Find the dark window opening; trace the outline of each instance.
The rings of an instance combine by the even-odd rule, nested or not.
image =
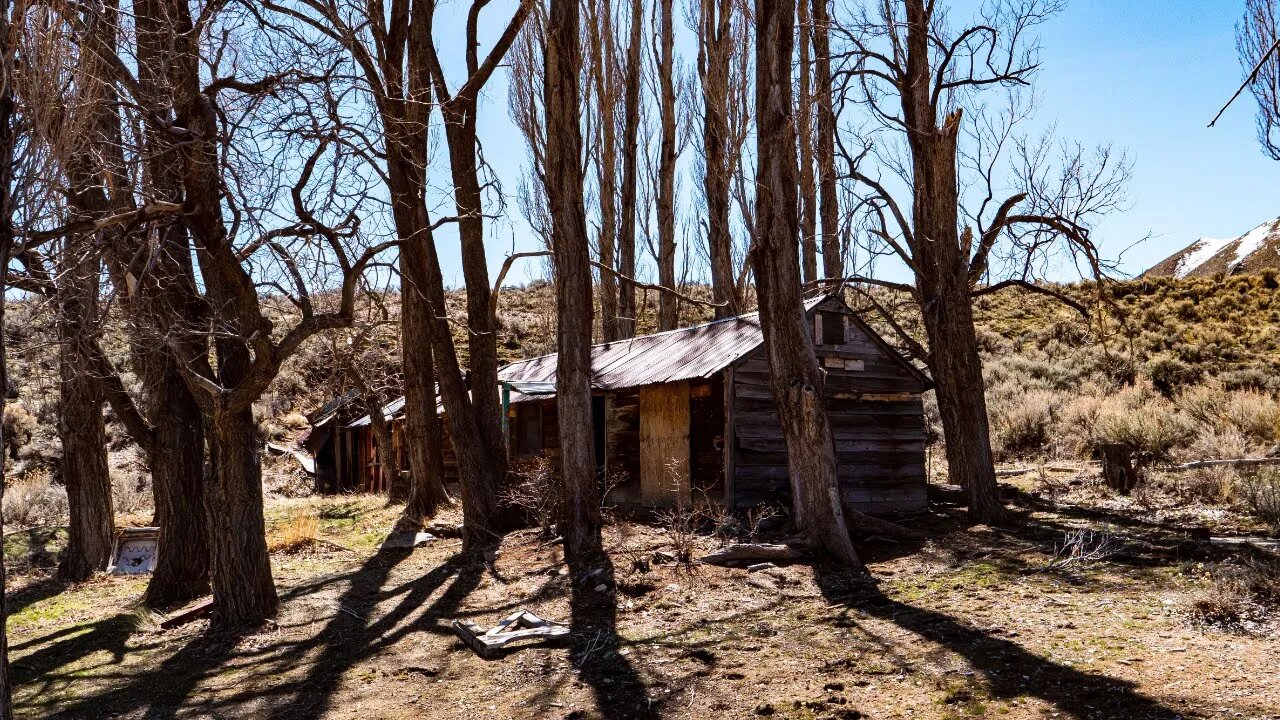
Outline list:
[[[843,314],[831,312],[821,312],[817,314],[821,325],[821,345],[841,345],[845,343],[845,319]]]

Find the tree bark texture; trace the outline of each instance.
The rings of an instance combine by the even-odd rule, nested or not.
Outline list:
[[[994,522],[1002,517],[991,449],[984,383],[971,305],[968,259],[959,237],[959,208],[957,162],[957,145],[962,113],[954,110],[940,124],[930,94],[933,85],[929,63],[929,32],[930,14],[924,0],[907,0],[907,75],[901,95],[913,168],[913,253],[922,318],[930,344],[930,364],[946,441],[945,445],[951,482],[968,488],[971,514],[977,521]]]
[[[795,113],[799,148],[800,238],[801,250],[802,278],[805,284],[817,279],[817,202],[814,171],[812,60],[810,7],[806,0],[798,0],[797,6],[798,14],[799,61],[798,94]]]
[[[844,254],[840,239],[835,148],[836,119],[834,109],[834,93],[830,51],[830,32],[831,18],[827,0],[812,0],[812,33],[816,121],[816,152],[818,188],[820,200],[821,246],[823,277],[832,278],[844,277]]]
[[[204,507],[205,431],[201,412],[171,354],[162,351],[148,358],[145,385],[147,396],[147,415],[153,427],[151,466],[156,522],[160,529],[157,561],[143,601],[150,607],[165,607],[183,604],[209,592],[210,556],[208,522]]]
[[[618,271],[625,278],[634,278],[636,270],[636,240],[637,202],[639,167],[638,163],[642,58],[643,0],[631,0],[630,20],[623,107],[622,168],[620,196],[618,246]],[[617,332],[618,339],[634,338],[636,326],[636,287],[631,283],[623,279],[619,285]]]
[[[732,169],[730,164],[728,115],[729,107],[730,60],[733,53],[731,30],[733,19],[733,0],[702,0],[700,9],[699,72],[703,96],[703,146],[705,170],[703,181],[712,289],[715,302],[723,304],[715,309],[716,319],[734,316],[741,312],[732,253],[732,238],[730,230],[730,200]]]
[[[796,140],[791,118],[793,112],[791,72],[796,4],[793,0],[756,0],[756,100],[757,140],[756,215],[757,239],[751,262],[756,276],[765,349],[770,364],[771,384],[788,451],[795,522],[810,546],[828,553],[842,563],[861,565],[844,522],[831,427],[822,400],[823,381],[802,304],[798,250]]]
[[[674,50],[674,23],[673,0],[659,0],[659,56],[658,73],[661,114],[661,130],[659,154],[657,212],[658,234],[658,285],[672,289],[676,287],[675,261],[676,249],[675,182],[677,155],[677,131]],[[674,330],[678,325],[678,299],[670,293],[660,293],[658,301],[658,331]]]
[[[609,269],[617,268],[618,201],[617,84],[613,0],[590,0],[588,6],[591,13],[588,32],[593,45],[590,75],[597,109],[596,142],[599,148],[595,162],[599,195],[600,222],[597,240],[600,264]],[[619,339],[618,316],[618,279],[613,273],[601,271],[599,275],[600,319],[600,338],[602,342],[612,342]]]
[[[211,539],[213,587],[216,618],[225,623],[254,623],[275,614],[278,604],[266,544],[260,459],[256,426],[251,408],[214,416],[212,440],[216,448],[217,478],[207,492],[207,508]]]
[[[14,243],[12,196],[14,177],[15,134],[13,129],[15,108],[12,83],[6,83],[0,89],[0,268],[7,268]],[[8,610],[6,593],[7,575],[4,556],[0,552],[0,720],[12,720],[12,692],[9,671],[7,633]],[[10,0],[0,0],[0,76],[11,78],[13,69],[13,53],[10,47]],[[7,283],[0,278],[0,416],[2,416],[8,390],[7,359],[4,333]],[[0,423],[0,504],[2,504],[6,483],[4,463],[6,453],[3,423]],[[0,512],[0,542],[4,536],[3,516]]]
[[[582,188],[580,110],[578,79],[582,65],[579,43],[579,12],[577,0],[551,0],[544,63],[544,99],[547,124],[547,187],[553,226],[553,250],[557,278],[556,293],[558,315],[557,400],[564,488],[561,527],[566,558],[583,559],[601,553],[600,502],[595,473],[591,396],[590,350],[593,307],[591,301],[592,276]]]
[[[198,404],[182,375],[178,357],[163,343],[136,342],[133,347],[135,361],[143,370],[145,413],[152,429],[150,451],[156,523],[159,527],[158,558],[143,601],[152,608],[184,604],[209,592],[210,557],[209,534],[204,504],[205,424]],[[159,253],[141,253],[137,242],[107,248],[108,263],[115,266],[117,278],[129,263],[151,261],[151,282],[143,282],[138,296],[125,299],[130,313],[149,316],[153,324],[162,325],[164,316],[175,315],[193,320],[208,315],[198,297],[186,225],[177,220],[154,230]],[[134,3],[140,101],[158,117],[170,118],[173,98],[164,73],[173,51],[172,26],[161,20],[163,9],[157,0],[138,0]],[[177,151],[174,140],[165,132],[147,126],[143,138],[148,179],[145,189],[151,201],[182,202],[181,167],[172,161]],[[186,353],[193,357],[202,351],[203,343],[186,343]],[[135,277],[147,277],[142,269],[136,269]]]

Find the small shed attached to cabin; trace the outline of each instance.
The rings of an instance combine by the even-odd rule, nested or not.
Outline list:
[[[769,372],[758,315],[754,313],[592,347],[593,402],[596,464],[617,500],[650,505],[669,504],[679,494],[713,499],[736,509],[774,501],[786,502],[790,492],[787,451],[769,383]],[[833,431],[841,489],[854,506],[868,512],[916,511],[926,508],[925,428],[922,395],[932,382],[888,344],[835,295],[810,300],[805,307],[820,364],[826,372],[825,399]],[[498,372],[510,402],[507,411],[511,459],[545,454],[556,457],[559,447],[554,394],[555,354],[509,364]]]

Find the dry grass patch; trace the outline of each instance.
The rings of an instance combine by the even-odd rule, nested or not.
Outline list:
[[[268,548],[271,553],[296,553],[314,547],[317,541],[320,520],[318,515],[308,510],[297,510],[290,514],[268,537]]]

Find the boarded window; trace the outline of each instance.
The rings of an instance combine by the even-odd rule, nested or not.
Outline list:
[[[843,314],[834,312],[817,312],[819,339],[817,345],[843,345],[845,341],[845,319]]]

